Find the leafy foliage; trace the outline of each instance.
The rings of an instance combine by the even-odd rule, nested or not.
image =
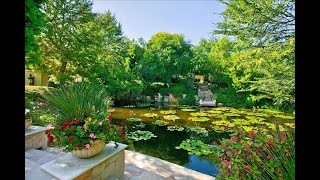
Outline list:
[[[154,121],[156,122],[151,122],[154,124],[160,126],[164,126],[168,124],[168,122],[167,121],[159,120]]]
[[[138,131],[131,132],[128,134],[128,138],[131,139],[135,140],[133,141],[147,140],[152,138],[153,137],[157,137],[157,136],[153,134],[153,133],[149,131],[145,131],[137,130]]]
[[[187,139],[183,141],[182,142],[179,146],[175,147],[177,149],[183,149],[188,151],[188,154],[193,155],[191,154],[199,155],[197,156],[204,154],[202,155],[207,155],[211,153],[212,153],[212,151],[210,147],[206,144],[199,140],[189,139]]]
[[[169,126],[168,125],[167,130],[172,131],[183,131],[184,129],[184,127],[178,126]]]

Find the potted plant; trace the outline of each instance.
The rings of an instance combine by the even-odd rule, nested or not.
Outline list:
[[[111,117],[108,112],[109,105],[111,100],[103,87],[85,82],[77,83],[50,90],[44,94],[44,98],[46,99],[51,112],[55,113],[57,116],[53,129],[47,131],[48,141],[52,144],[61,147],[64,151],[69,152],[80,158],[89,158],[94,156],[103,150],[106,144],[110,141],[114,141],[117,148],[117,142],[121,142],[125,139],[126,131],[126,126],[122,123],[119,125],[114,124]]]

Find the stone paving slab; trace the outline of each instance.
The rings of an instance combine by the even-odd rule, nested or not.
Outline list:
[[[39,164],[28,159],[25,159],[25,180],[58,180],[58,179],[52,176],[44,171],[40,169],[40,165]]]
[[[139,153],[127,150],[125,150],[125,171],[122,180],[215,180],[214,177],[177,165],[154,157],[149,156]],[[47,180],[56,179],[48,173],[41,169],[39,164],[28,159],[28,158],[32,159],[32,151],[29,151],[29,153],[26,153],[26,180]],[[48,154],[53,153],[59,157],[63,156],[68,153],[62,152],[60,148],[54,147],[49,147],[44,152]],[[46,158],[46,154],[42,154],[41,158]],[[109,180],[113,179],[110,176],[108,179]],[[38,151],[40,150],[33,150]]]
[[[31,125],[30,127],[25,130],[25,136],[29,136],[29,135],[41,132],[47,130],[47,128],[46,127],[38,126],[33,126]]]
[[[172,179],[177,180],[215,180],[215,177],[204,174],[172,163],[153,157],[139,153],[131,151],[126,150],[125,152],[126,156],[125,161],[126,167],[124,179],[127,180],[133,180],[137,179],[144,180],[150,180],[149,176],[153,175],[152,180]]]

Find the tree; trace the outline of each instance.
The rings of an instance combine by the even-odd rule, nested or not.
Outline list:
[[[184,40],[184,36],[179,34],[172,34],[164,32],[159,32],[153,36],[148,42],[145,51],[143,60],[139,64],[139,68],[141,72],[144,82],[161,82],[170,84],[182,77],[186,77],[188,75],[192,72],[192,68],[191,57],[192,59],[191,43]]]
[[[44,12],[46,15],[48,23],[44,31],[41,36],[40,42],[42,54],[42,61],[40,67],[46,70],[56,78],[56,83],[64,84],[67,81],[72,79],[71,75],[73,75],[79,64],[87,63],[89,67],[91,65],[87,62],[92,60],[91,56],[93,55],[81,50],[85,49],[90,50],[88,46],[91,40],[84,36],[88,34],[86,30],[90,29],[90,22],[94,20],[94,15],[91,11],[92,7],[92,2],[87,0],[48,0],[44,5]]]
[[[290,38],[295,36],[295,0],[262,0],[264,1],[256,0],[218,0],[223,4],[227,5],[226,10],[221,13],[225,21],[217,23],[218,29],[213,32],[226,35],[234,36],[244,41],[253,41],[255,46],[265,46],[269,42],[284,42]]]
[[[45,19],[45,15],[41,10],[41,5],[47,0],[26,0],[25,3],[25,67],[27,68],[31,68],[36,65],[39,61],[40,57],[39,46],[36,41],[37,36],[41,33],[42,29],[46,23]]]

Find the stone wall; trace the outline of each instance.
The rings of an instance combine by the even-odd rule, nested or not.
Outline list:
[[[112,156],[112,157],[105,160],[94,167],[85,172],[79,176],[74,179],[76,180],[104,180],[108,178],[109,177],[116,177],[120,179],[123,177],[125,169],[125,151],[124,149]]]
[[[43,149],[47,148],[47,137],[44,131],[40,132],[28,135],[29,136],[25,136],[25,150],[40,148],[41,147]]]

